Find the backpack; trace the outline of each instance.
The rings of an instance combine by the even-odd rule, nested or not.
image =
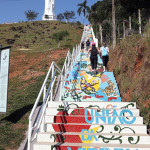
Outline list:
[[[91,52],[91,56],[97,56],[98,52],[98,51],[95,46],[94,48],[92,48]]]

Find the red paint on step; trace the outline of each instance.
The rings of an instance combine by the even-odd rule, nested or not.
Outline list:
[[[100,96],[96,94],[95,93],[95,97],[98,98],[104,98],[104,96]]]
[[[69,88],[65,86],[64,88],[68,90],[69,89],[70,91],[70,88]]]
[[[69,83],[68,79],[66,82],[69,84]]]
[[[93,98],[90,96],[83,96],[83,100],[84,100],[88,98]]]
[[[109,77],[108,76],[103,74],[101,77],[101,83],[103,83],[107,81],[108,81]]]
[[[54,116],[54,123],[60,123],[58,124],[52,124],[53,128],[55,131],[56,132],[82,132],[82,129],[90,130],[89,129],[91,125],[87,124],[87,122],[85,120],[85,111],[84,109],[85,108],[81,107],[74,109],[69,115],[67,111],[61,111],[56,114],[56,116]],[[79,135],[66,135],[65,138],[61,138],[61,134],[59,137],[58,135],[56,140],[57,142],[68,143],[82,143],[81,139]],[[68,150],[66,146],[63,146],[63,149],[61,148],[62,146],[58,146],[57,149],[59,150]],[[71,150],[77,150],[79,147],[70,146]],[[91,115],[88,110],[87,115],[89,116],[88,119],[89,120],[91,120]],[[66,123],[75,123],[72,125],[70,125]],[[77,116],[84,116],[82,117],[75,117]],[[82,125],[76,125],[78,124],[84,124]]]
[[[69,76],[69,74],[67,74],[67,79]]]
[[[110,97],[109,96],[108,101],[117,100],[117,97]]]
[[[60,146],[62,145],[58,146],[57,145],[56,150],[68,150],[68,148],[71,148],[71,150],[77,150],[82,147],[78,146]]]

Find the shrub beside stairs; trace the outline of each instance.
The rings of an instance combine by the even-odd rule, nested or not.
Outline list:
[[[32,146],[32,150],[150,150],[150,137],[147,133],[147,126],[143,124],[143,119],[144,118],[140,117],[139,109],[136,108],[136,103],[132,102],[121,102],[121,99],[118,87],[114,76],[112,72],[102,72],[102,65],[100,62],[98,65],[98,70],[96,75],[91,71],[89,58],[86,57],[87,54],[86,51],[82,51],[77,55],[77,60],[68,70],[64,84],[61,90],[61,102],[56,97],[55,101],[49,101],[46,109],[44,126],[45,128],[45,132],[40,132],[39,130],[37,137]],[[86,41],[89,37],[92,43],[93,38],[92,31],[91,27],[87,26],[84,30],[82,40]],[[99,57],[99,63],[101,60]]]

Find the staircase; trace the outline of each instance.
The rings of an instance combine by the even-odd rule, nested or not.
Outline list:
[[[71,57],[74,61],[69,65],[64,67],[66,71],[64,76],[60,75],[61,83],[55,93],[55,97],[53,94],[53,99],[45,101],[45,98],[43,101],[45,109],[42,120],[38,128],[36,123],[33,124],[32,130],[29,130],[31,134],[32,133],[30,137],[35,136],[34,140],[29,140],[30,146],[28,150],[89,150],[150,150],[150,137],[147,133],[147,127],[143,123],[143,119],[144,118],[140,117],[139,111],[136,107],[136,103],[128,102],[121,102],[120,94],[113,72],[103,72],[102,67],[102,62],[99,56],[98,73],[96,74],[92,73],[91,70],[89,58],[86,57],[87,54],[86,51],[76,51],[76,55]],[[85,26],[83,34],[82,41],[86,41],[89,37],[92,43],[94,37],[91,26]],[[48,97],[49,91],[43,95]],[[53,68],[53,75],[55,78],[55,72]],[[51,82],[51,85],[49,89],[51,89],[53,82]],[[79,47],[75,48],[80,50]],[[70,63],[69,59],[67,63]],[[36,130],[33,130],[35,128],[36,126]],[[35,121],[39,119],[35,119]]]

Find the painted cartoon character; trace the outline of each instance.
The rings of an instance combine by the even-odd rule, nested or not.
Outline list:
[[[119,96],[117,94],[117,90],[115,84],[110,80],[108,81],[107,82],[109,86],[108,86],[103,90],[104,89],[100,89],[104,94],[105,92],[108,97],[111,96]]]
[[[95,93],[96,92],[94,87],[93,86],[97,84],[98,84],[96,79],[94,79],[91,83],[87,83],[87,81],[84,77],[82,78],[81,79],[80,86],[82,91],[86,92],[87,91],[91,93]]]

